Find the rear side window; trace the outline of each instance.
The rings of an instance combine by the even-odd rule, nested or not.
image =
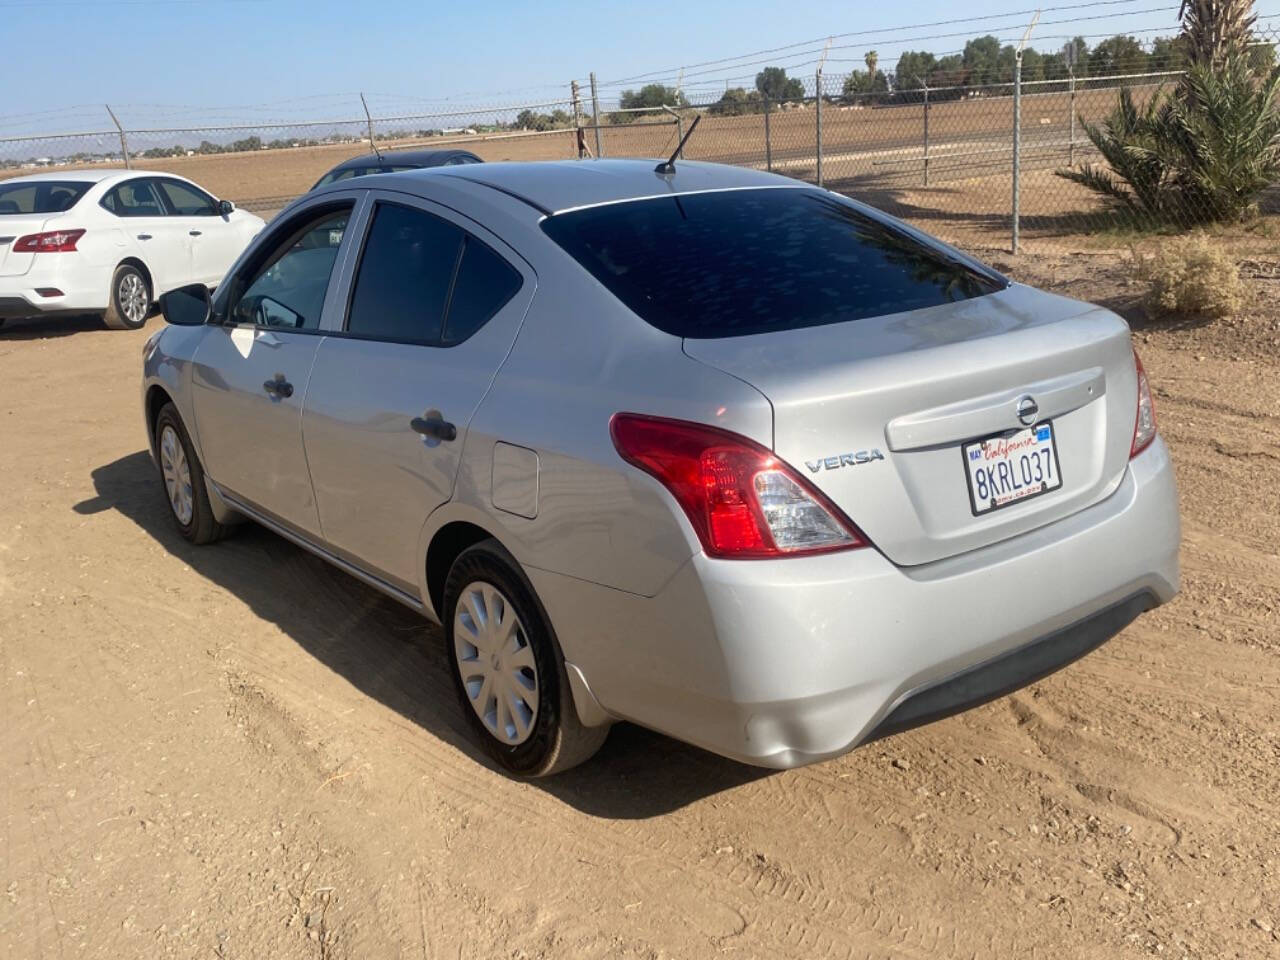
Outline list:
[[[1003,288],[1004,282],[827,192],[800,188],[776,188],[679,195],[595,207],[548,217],[542,229],[631,310],[656,328],[680,337],[715,338],[755,334],[849,321],[922,308],[984,295]]]
[[[443,342],[447,345],[465,340],[484,325],[518,290],[522,284],[522,276],[503,259],[485,245],[469,235],[465,241],[464,249],[449,305],[444,329]]]
[[[486,245],[454,225],[421,210],[390,203],[377,204],[355,279],[347,323],[347,333],[361,337],[437,346],[453,345],[468,338],[492,318],[522,285],[521,274]]]
[[[74,181],[46,181],[0,183],[0,215],[52,214],[71,209],[81,198],[92,184],[88,182]]]
[[[165,216],[165,211],[152,181],[140,179],[124,182],[109,192],[102,200],[102,206],[119,216],[126,217],[154,217]]]

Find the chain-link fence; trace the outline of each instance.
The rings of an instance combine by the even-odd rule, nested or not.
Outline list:
[[[897,71],[809,72],[807,76],[778,75],[757,84],[698,92],[662,87],[671,96],[665,105],[634,107],[632,91],[598,94],[594,79],[566,85],[568,97],[515,105],[376,116],[358,100],[352,113],[340,119],[216,126],[153,127],[125,122],[86,132],[0,138],[0,177],[51,167],[128,165],[182,174],[249,209],[270,213],[309,188],[333,165],[361,153],[410,147],[464,147],[487,161],[561,159],[586,156],[666,157],[698,116],[699,126],[682,151],[687,158],[750,166],[828,186],[874,205],[967,248],[981,251],[1079,247],[1101,232],[1135,226],[1135,209],[1080,182],[1082,172],[1110,173],[1090,131],[1104,130],[1124,96],[1139,113],[1169,95],[1184,77],[1174,57],[1165,62],[1155,55],[1158,40],[1140,62],[1172,69],[1125,71],[1126,60],[1083,65],[1063,58],[1050,78],[1045,57],[1023,78],[1019,58],[975,82],[971,74],[912,76],[900,61]],[[1189,226],[1205,221],[1207,212],[1187,206],[1163,210],[1166,226]],[[1254,46],[1262,66],[1275,66],[1275,34],[1261,33]],[[1280,210],[1275,189],[1263,194],[1263,212]]]

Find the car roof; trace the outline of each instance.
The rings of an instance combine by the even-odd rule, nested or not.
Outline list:
[[[330,173],[352,168],[370,166],[411,165],[417,167],[428,167],[440,165],[451,159],[461,156],[480,159],[470,152],[460,149],[407,149],[382,151],[380,155],[369,153],[351,158],[331,168]]]
[[[115,179],[124,179],[141,176],[164,176],[182,180],[186,178],[176,174],[156,171],[116,168],[101,168],[92,170],[80,169],[72,169],[23,175],[15,177],[1,179],[0,183],[51,181],[98,183]]]
[[[654,171],[659,159],[609,159],[491,163],[400,174],[396,177],[447,176],[485,185],[522,200],[548,215],[583,207],[685,193],[768,187],[810,187],[801,181],[747,168],[677,159],[674,174],[660,174]]]

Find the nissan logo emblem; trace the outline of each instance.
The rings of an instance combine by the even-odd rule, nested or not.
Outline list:
[[[1039,407],[1035,400],[1029,395],[1025,395],[1017,400],[1015,410],[1017,418],[1024,426],[1031,427],[1036,423],[1039,412]]]

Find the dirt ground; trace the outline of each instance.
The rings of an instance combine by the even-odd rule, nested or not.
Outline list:
[[[1075,958],[1280,956],[1280,451],[1280,272],[1274,262],[1245,265],[1262,311],[1215,325],[1139,325],[1136,335],[1178,469],[1185,527],[1183,593],[1077,664],[1013,696],[814,767],[776,774],[740,766],[632,727],[618,726],[593,763],[545,783],[514,782],[494,770],[469,741],[449,687],[439,634],[390,601],[264,530],[251,526],[216,547],[191,548],[174,533],[145,445],[137,385],[143,333],[107,332],[88,320],[10,323],[0,335],[0,818],[0,956],[7,958],[667,958],[730,957]],[[1117,260],[1099,256],[1001,263],[1016,275],[1138,314]]]

